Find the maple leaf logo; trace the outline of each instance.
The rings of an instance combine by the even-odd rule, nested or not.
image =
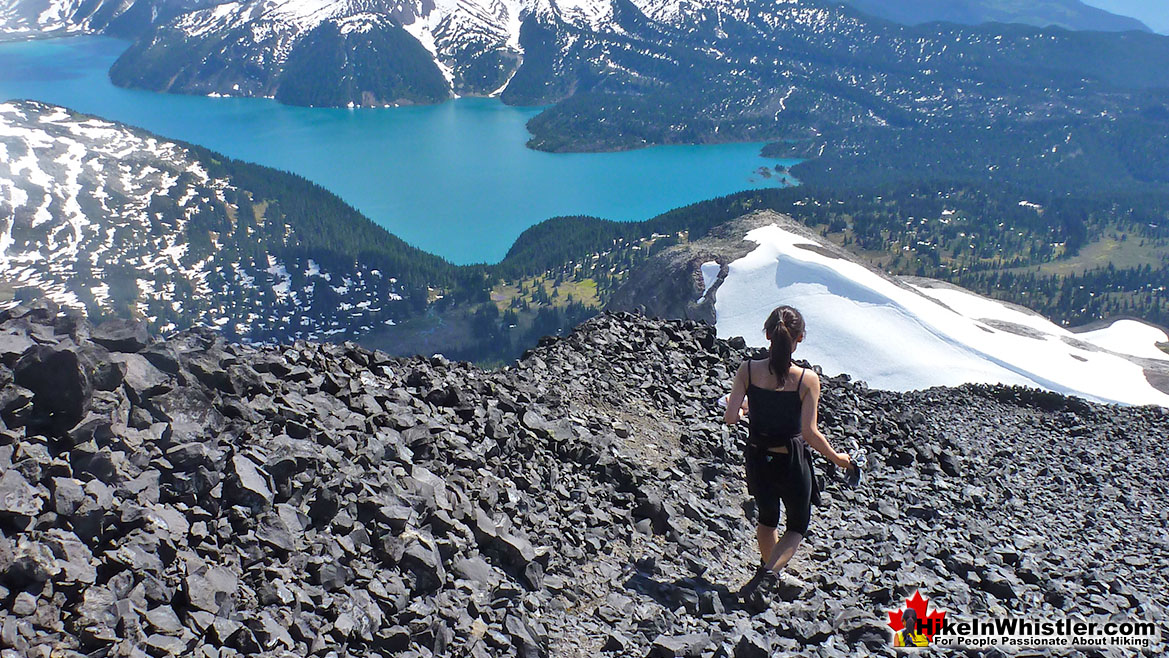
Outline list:
[[[918,629],[913,629],[922,633],[931,641],[936,633],[941,629],[946,613],[945,611],[935,610],[928,613],[929,600],[921,596],[919,591],[915,591],[914,595],[906,601],[906,608],[888,612],[889,619],[888,626],[896,633],[905,628],[904,617],[907,609],[912,609],[918,621]]]

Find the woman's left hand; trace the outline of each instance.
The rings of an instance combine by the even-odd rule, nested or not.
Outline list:
[[[841,468],[846,469],[851,468],[852,464],[851,458],[849,454],[837,452],[832,460],[835,465]]]

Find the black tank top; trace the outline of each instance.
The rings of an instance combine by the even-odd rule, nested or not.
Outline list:
[[[789,446],[791,439],[801,434],[801,420],[802,400],[800,394],[800,388],[806,369],[802,369],[796,389],[792,391],[782,391],[764,388],[753,385],[750,379],[751,363],[748,359],[747,364],[748,379],[747,396],[750,416],[749,441],[761,447],[768,448],[783,446]]]

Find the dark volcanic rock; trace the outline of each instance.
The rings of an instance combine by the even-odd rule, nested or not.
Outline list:
[[[122,319],[111,319],[94,328],[90,334],[93,341],[114,352],[132,353],[140,351],[149,344],[149,335],[145,323]]]
[[[260,509],[271,504],[273,499],[273,494],[268,483],[268,479],[259,467],[250,459],[243,455],[236,455],[232,457],[224,487],[225,498],[233,503]]]
[[[187,575],[184,581],[184,589],[188,603],[195,608],[216,614],[229,614],[234,606],[234,601],[238,587],[238,578],[234,572],[224,567],[210,567]]]
[[[702,655],[703,651],[711,642],[711,637],[703,632],[677,636],[660,636],[653,642],[650,655],[662,658],[696,657]]]
[[[24,353],[13,369],[15,383],[31,391],[34,395],[34,417],[38,425],[55,434],[65,433],[83,418],[93,396],[93,376],[96,369],[89,359],[75,347],[39,345]]]
[[[0,475],[0,514],[19,515],[29,517],[36,516],[44,505],[44,501],[37,490],[29,484],[25,478],[16,470],[9,470]]]
[[[730,656],[890,654],[887,615],[917,590],[942,609],[1036,617],[1114,615],[1160,618],[1169,607],[1164,557],[1168,417],[1162,409],[1105,407],[1012,387],[970,386],[899,394],[869,389],[844,377],[822,377],[821,426],[838,447],[861,441],[873,456],[863,487],[854,490],[821,461],[825,497],[790,568],[805,585],[773,584],[742,601],[736,591],[756,570],[753,507],[741,481],[743,426],[724,430],[716,401],[747,352],[744,340],[719,341],[709,326],[616,314],[598,316],[568,336],[546,339],[518,364],[490,372],[442,359],[395,359],[351,345],[239,346],[197,330],[154,342],[129,325],[97,328],[39,305],[0,318],[0,633],[0,649],[16,656],[349,656]]]
[[[36,344],[30,337],[22,333],[0,333],[0,362],[11,368],[27,350]]]

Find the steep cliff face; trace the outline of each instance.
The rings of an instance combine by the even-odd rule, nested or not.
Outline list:
[[[742,427],[724,430],[715,403],[747,352],[741,341],[720,341],[708,325],[606,313],[561,339],[547,339],[515,366],[491,372],[439,359],[397,359],[349,345],[238,346],[202,330],[157,341],[140,326],[118,321],[95,327],[47,302],[0,312],[0,622],[0,645],[24,656],[56,651],[100,654],[111,646],[140,647],[155,655],[544,655],[763,656],[788,651],[830,656],[891,652],[887,615],[918,589],[954,618],[986,614],[1052,618],[1119,615],[1150,620],[1165,618],[1169,581],[1157,562],[1169,540],[1164,519],[1167,415],[1164,409],[1105,406],[1027,388],[975,386],[901,394],[869,389],[844,377],[825,377],[820,422],[834,444],[867,446],[873,464],[861,488],[850,489],[819,460],[826,491],[791,570],[806,583],[737,594],[756,566],[752,514],[740,471]]]
[[[715,227],[702,239],[671,247],[630,271],[627,278],[615,292],[605,308],[614,311],[639,312],[652,317],[698,320],[712,325],[716,323],[715,304],[718,290],[727,273],[727,265],[750,253],[752,246],[741,237],[751,230],[774,220],[794,224],[790,218],[768,213],[736,219]]]
[[[606,308],[613,311],[640,312],[653,317],[699,320],[714,325],[716,321],[715,306],[719,289],[728,272],[728,265],[749,254],[754,246],[742,237],[752,230],[778,222],[784,226],[793,228],[801,226],[790,217],[772,212],[750,213],[717,226],[701,239],[673,246],[633,269],[624,283],[614,293]]]

